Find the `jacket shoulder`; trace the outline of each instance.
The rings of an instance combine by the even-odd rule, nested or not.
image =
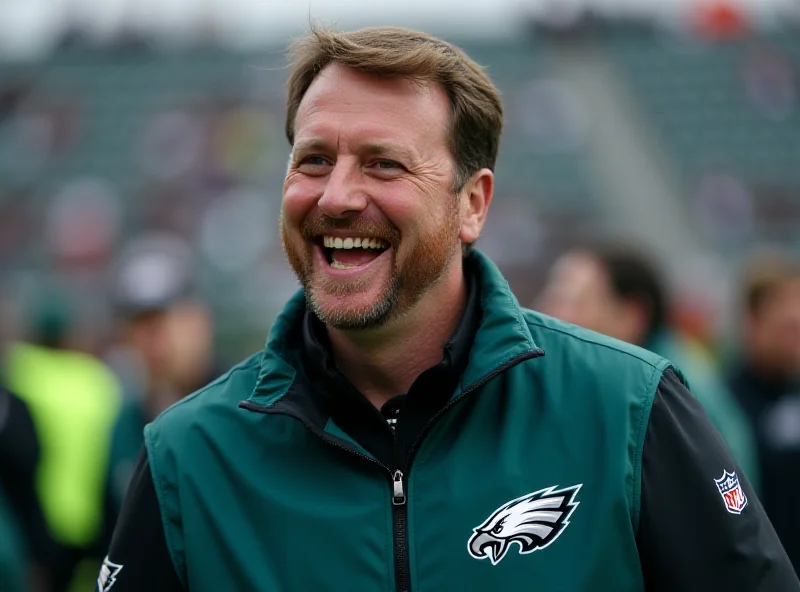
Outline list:
[[[559,408],[565,409],[565,415],[572,416],[572,409],[581,408],[585,418],[575,431],[583,431],[585,441],[600,442],[608,449],[616,449],[617,460],[626,459],[622,472],[625,476],[625,495],[634,529],[638,527],[640,507],[642,463],[645,436],[655,395],[665,370],[674,367],[670,361],[648,350],[566,323],[536,312],[525,310],[524,315],[533,339],[546,352],[542,361],[544,381]]]

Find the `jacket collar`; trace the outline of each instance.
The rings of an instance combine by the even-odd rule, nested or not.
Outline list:
[[[475,270],[482,314],[480,322],[458,390],[462,392],[521,357],[537,357],[545,354],[534,341],[523,315],[523,311],[505,279],[492,261],[478,250],[474,250],[468,255]],[[302,363],[303,337],[303,326],[306,309],[304,292],[300,290],[289,301],[273,325],[263,354],[258,380],[248,401],[269,407],[281,399],[291,387],[297,376],[296,367]]]

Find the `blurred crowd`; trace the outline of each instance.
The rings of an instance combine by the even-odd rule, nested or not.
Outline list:
[[[213,348],[213,319],[207,306],[199,299],[193,286],[191,257],[186,245],[171,236],[152,235],[133,242],[119,257],[109,289],[116,322],[112,336],[100,356],[81,348],[80,328],[63,301],[52,295],[39,304],[25,340],[10,340],[3,348],[0,399],[0,589],[5,591],[92,589],[91,579],[97,574],[98,562],[107,547],[132,471],[141,451],[143,427],[163,409],[217,377],[221,370]]]

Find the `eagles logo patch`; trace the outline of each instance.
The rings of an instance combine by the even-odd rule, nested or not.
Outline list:
[[[97,581],[97,590],[100,592],[108,592],[113,586],[123,566],[112,562],[111,562],[107,556],[103,561]]]
[[[569,524],[569,519],[579,503],[574,500],[582,485],[582,484],[556,490],[554,486],[528,494],[507,503],[498,509],[481,525],[473,529],[474,533],[468,542],[468,549],[471,556],[477,560],[489,559],[493,565],[497,565],[505,556],[512,544],[516,543],[519,547],[519,554],[528,554],[546,547],[555,541]]]

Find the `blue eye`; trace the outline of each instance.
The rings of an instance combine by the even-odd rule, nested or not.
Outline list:
[[[382,160],[377,163],[379,168],[384,169],[388,169],[395,168],[399,166],[396,162],[388,160]]]
[[[314,166],[321,166],[327,164],[325,157],[312,155],[307,157],[303,159],[302,164],[308,164]]]

